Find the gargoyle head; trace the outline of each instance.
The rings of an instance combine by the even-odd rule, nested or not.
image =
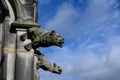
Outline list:
[[[29,40],[30,38],[32,42],[30,44],[26,45],[25,46],[25,47],[29,52],[31,48],[35,48],[34,49],[39,47],[43,47],[56,46],[62,47],[64,42],[64,38],[62,38],[60,34],[53,30],[50,32],[49,32],[45,30],[34,28],[32,29],[31,27],[31,33],[29,29],[28,33],[29,32],[28,36],[29,35],[30,36]]]
[[[53,30],[50,32],[51,42],[52,44],[56,46],[62,47],[64,42],[64,38],[62,38],[60,34]]]

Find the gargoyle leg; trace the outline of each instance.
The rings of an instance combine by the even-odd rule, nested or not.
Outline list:
[[[24,46],[24,48],[28,51],[30,51],[32,48],[35,49],[38,47],[39,43],[38,41],[39,37],[35,37],[37,38],[30,43]],[[25,34],[25,36],[26,36],[26,35]]]
[[[24,41],[27,39],[27,34],[28,33],[24,34],[21,36],[20,37],[21,40]]]
[[[24,46],[24,48],[28,51],[30,51],[32,48],[32,43],[30,43]]]

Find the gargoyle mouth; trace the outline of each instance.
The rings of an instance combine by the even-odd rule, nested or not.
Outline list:
[[[60,43],[59,41],[57,45],[62,48],[63,46],[64,41],[61,41]]]

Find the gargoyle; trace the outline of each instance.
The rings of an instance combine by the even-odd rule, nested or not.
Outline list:
[[[30,28],[26,31],[28,32],[22,36],[21,35],[21,40],[23,40],[23,41],[28,38],[28,40],[29,38],[32,42],[26,45],[25,44],[25,49],[29,51],[33,48],[34,49],[41,47],[45,47],[54,46],[52,45],[62,47],[64,42],[64,38],[61,37],[60,34],[53,30],[50,32],[47,31],[39,28],[37,27],[33,27],[35,28]]]
[[[61,74],[62,70],[56,63],[53,63],[53,65],[49,62],[39,50],[37,50],[36,49],[35,54],[38,59],[38,61],[36,65],[37,69],[41,68],[46,71],[53,72],[51,73]]]

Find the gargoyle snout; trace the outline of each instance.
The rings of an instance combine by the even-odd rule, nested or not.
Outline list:
[[[64,42],[64,38],[61,38],[60,41],[62,45]]]
[[[63,47],[64,39],[65,38],[61,38],[57,44],[58,46],[62,48]]]
[[[64,38],[62,38],[62,43],[64,43]]]

